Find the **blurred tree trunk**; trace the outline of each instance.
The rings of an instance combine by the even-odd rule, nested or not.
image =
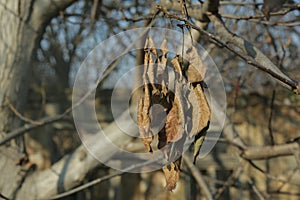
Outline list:
[[[58,0],[16,0],[12,1],[1,1],[0,6],[0,67],[0,134],[2,139],[7,134],[21,125],[20,119],[9,109],[6,99],[22,114],[26,101],[26,96],[28,89],[28,83],[30,78],[32,59],[34,56],[35,50],[39,43],[45,28],[52,18],[60,14],[58,13],[77,0],[66,0],[62,1]],[[7,146],[0,149],[0,166],[1,170],[0,189],[1,194],[9,198],[14,198],[18,190],[22,185],[27,173],[24,172],[24,166],[16,165],[18,157],[12,153],[12,148]]]
[[[30,79],[31,63],[35,48],[39,43],[41,37],[48,22],[62,10],[75,1],[76,0],[67,0],[62,2],[55,0],[56,1],[36,0],[20,0],[18,1],[8,1],[0,4],[0,22],[1,32],[0,37],[2,45],[0,45],[0,61],[1,59],[0,68],[1,77],[0,82],[1,91],[0,96],[0,104],[1,108],[0,117],[0,131],[5,132],[11,131],[19,125],[19,121],[9,109],[5,102],[6,97],[21,113],[25,103],[28,84],[28,80]]]
[[[0,10],[1,41],[2,45],[0,45],[1,58],[0,69],[1,76],[0,83],[1,90],[0,97],[1,110],[0,115],[0,130],[4,132],[8,132],[19,126],[19,121],[11,111],[5,102],[5,98],[8,98],[18,111],[22,112],[26,99],[26,95],[30,70],[29,66],[34,47],[37,41],[38,34],[35,33],[34,27],[31,27],[28,21],[30,17],[30,8],[24,5],[23,8],[19,1],[7,1],[6,5],[1,5]]]

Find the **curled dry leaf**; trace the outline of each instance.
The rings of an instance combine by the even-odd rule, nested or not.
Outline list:
[[[179,102],[176,98],[173,102],[172,106],[167,115],[166,120],[165,126],[163,128],[159,133],[158,142],[158,148],[162,150],[165,156],[165,158],[169,160],[171,154],[176,156],[177,155],[181,155],[182,149],[183,148],[177,148],[173,149],[170,147],[175,145],[169,143],[175,143],[177,142],[183,137],[184,133],[184,120],[182,119],[184,115],[180,113],[182,112],[180,108]],[[171,144],[167,147],[169,148],[161,149],[167,145],[167,144]]]
[[[145,93],[144,97],[140,98],[138,106],[138,113],[137,117],[140,135],[141,135],[142,141],[144,144],[148,152],[152,152],[151,143],[153,139],[153,136],[150,129],[150,120],[149,113],[150,103],[150,99],[149,92],[147,88],[145,88]]]
[[[182,120],[180,119],[182,115],[180,111],[178,100],[177,100],[175,96],[175,100],[171,109],[167,116],[165,130],[166,128],[166,141],[167,143],[171,142],[175,142],[179,140],[183,135],[184,131],[183,126],[181,123]]]
[[[161,45],[160,50],[162,53],[162,55],[167,55],[168,51],[167,45],[167,41],[168,40],[164,39]]]
[[[182,69],[180,65],[179,58],[179,56],[175,56],[171,61],[172,64],[175,70],[179,75],[179,79],[182,80]]]
[[[198,129],[197,133],[195,137],[194,148],[194,152],[193,157],[194,155],[193,161],[195,164],[196,160],[197,156],[198,156],[205,137],[209,126],[211,116],[211,112],[206,98],[201,86],[199,82],[194,88],[194,90],[193,90],[197,97],[197,100],[200,106],[200,120],[199,120],[197,129]]]
[[[158,66],[157,73],[158,83],[161,83],[162,91],[163,94],[166,95],[167,95],[168,89],[167,90],[168,85],[168,81],[169,77],[168,74],[168,70],[166,66],[167,64],[167,56],[168,52],[167,45],[167,41],[168,40],[164,39],[160,48],[160,50],[162,54],[160,58],[159,60],[158,58]]]
[[[150,37],[148,37],[148,47],[153,54],[154,54],[156,58],[158,58],[158,54],[155,47],[153,39]]]
[[[200,111],[201,117],[199,123],[199,127],[198,125],[199,130],[201,130],[208,126],[209,121],[211,117],[211,113],[207,100],[203,91],[200,85],[201,84],[197,84],[195,88],[194,86],[194,91],[197,97],[198,101],[200,104]]]
[[[207,100],[203,91],[200,84],[196,84],[195,86],[192,86],[193,90],[193,93],[189,95],[189,101],[190,101],[194,108],[192,115],[193,118],[198,119],[200,120],[194,121],[193,128],[194,128],[193,131],[190,132],[190,137],[193,137],[208,125],[211,115],[211,113]]]
[[[183,147],[186,137],[195,137],[194,150],[194,162],[199,153],[200,149],[205,137],[206,132],[209,126],[210,116],[211,115],[209,106],[201,86],[206,72],[206,68],[195,47],[191,46],[186,52],[188,64],[187,72],[183,73],[185,69],[179,59],[178,55],[171,60],[175,73],[174,87],[175,93],[168,90],[168,82],[169,76],[167,67],[167,57],[168,51],[167,46],[167,42],[164,38],[160,48],[160,56],[156,50],[152,37],[147,37],[144,49],[145,51],[143,80],[144,94],[140,99],[138,107],[138,119],[139,131],[147,151],[152,152],[151,143],[154,138],[152,133],[151,124],[158,124],[162,128],[158,133],[158,147],[165,155],[168,160],[177,160],[162,168],[167,181],[166,190],[173,190],[176,186],[179,176],[181,158]],[[163,124],[159,123],[159,118],[164,110],[166,113],[166,122]],[[163,106],[163,111],[160,109],[152,109],[150,114],[150,107],[156,104]],[[184,73],[190,83],[185,82],[183,78]],[[167,148],[162,148],[167,145]]]
[[[166,190],[171,191],[174,189],[175,189],[177,182],[179,179],[180,166],[177,164],[181,162],[179,161],[180,162],[176,161],[178,162],[171,162],[168,166],[164,166],[163,169],[164,174],[167,182],[165,188]],[[180,159],[181,161],[181,158]]]
[[[149,54],[149,58],[148,71],[147,73],[149,78],[150,83],[153,89],[152,93],[154,94],[158,94],[159,93],[159,89],[156,86],[155,75],[156,77],[156,66],[153,61],[153,58],[151,54]]]
[[[156,85],[156,74],[157,72],[156,65],[155,65],[153,57],[151,53],[153,53],[157,58],[157,54],[152,38],[150,37],[148,37],[148,46],[146,50],[148,58],[148,64],[147,62],[148,67],[147,72],[146,70],[149,79],[149,83],[152,87],[153,89],[152,93],[157,94],[159,93],[159,90]]]
[[[194,164],[198,155],[202,145],[207,131],[209,127],[211,112],[206,98],[202,89],[201,84],[204,83],[204,79],[207,69],[197,50],[194,46],[189,47],[186,52],[186,57],[189,63],[187,71],[187,78],[190,83],[192,83],[192,89],[193,93],[188,96],[189,101],[192,106],[192,127],[190,133],[189,132],[190,137],[195,136],[194,149]]]
[[[187,71],[187,77],[189,82],[192,83],[203,81],[206,73],[207,69],[197,50],[194,46],[192,46],[186,50],[186,59],[188,60],[189,64]]]
[[[209,121],[208,124],[205,128],[204,128],[196,135],[194,145],[193,161],[194,165],[196,162],[196,158],[198,157],[200,150],[205,138],[209,125]]]
[[[149,66],[150,55],[147,48],[149,42],[147,37],[146,41],[144,51],[145,49],[144,62],[144,70],[143,74],[144,90],[144,96],[141,97],[139,101],[138,108],[137,119],[139,128],[139,132],[143,142],[148,152],[152,152],[152,149],[151,144],[153,139],[153,135],[150,129],[150,124],[151,120],[149,115],[149,111],[151,104],[151,100],[149,88],[148,70]]]
[[[166,122],[164,128],[160,133],[158,148],[160,149],[171,142],[175,142],[179,140],[182,136],[184,132],[184,130],[180,127],[179,122],[180,124],[180,117],[178,105],[178,101],[174,101],[173,105],[168,114],[167,113]],[[168,159],[169,159],[170,149],[169,147],[167,150],[164,150],[165,157]]]

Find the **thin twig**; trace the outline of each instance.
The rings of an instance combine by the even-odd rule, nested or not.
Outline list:
[[[264,170],[262,169],[251,160],[245,159],[253,168],[260,172],[265,176],[270,179],[278,182],[287,184],[295,186],[299,188],[300,188],[300,185],[295,183],[290,182],[290,180],[285,180],[274,176],[270,174]]]
[[[183,156],[183,159],[190,171],[193,176],[201,189],[202,189],[207,199],[212,200],[213,198],[213,197],[208,187],[203,178],[201,173],[196,167],[193,163],[188,156]]]
[[[234,111],[235,111],[237,107],[237,103],[238,95],[240,88],[241,76],[239,76],[236,81],[234,92],[234,96],[233,99],[234,97],[233,105]]]
[[[218,188],[218,189],[215,194],[214,197],[215,200],[220,199],[222,194],[227,187],[229,187],[234,184],[235,181],[240,174],[243,166],[246,163],[244,162],[240,164],[232,173],[227,179],[226,182],[223,183],[222,187]]]
[[[93,3],[92,9],[91,12],[91,17],[90,15],[92,22],[95,22],[96,18],[96,16],[99,4],[99,0],[94,0]]]
[[[250,178],[248,182],[250,186],[254,192],[258,197],[260,200],[265,200],[265,199],[264,195],[260,192],[254,183],[255,182],[251,179]]]
[[[269,191],[269,194],[280,195],[296,196],[300,196],[300,192],[296,192],[284,191]]]
[[[292,171],[294,172],[289,175],[287,175],[287,178],[288,182],[292,182],[291,181],[293,177],[294,179],[295,175],[298,175],[299,168],[296,168]],[[277,188],[276,191],[279,192],[280,192],[283,187],[286,186],[286,183],[282,183],[284,182],[280,183],[279,183]]]
[[[4,199],[5,200],[10,200],[10,199],[6,197],[0,193],[0,198]]]
[[[265,18],[265,15],[259,15],[243,16],[239,16],[227,14],[221,14],[222,17],[225,18],[239,20],[248,20],[250,21],[254,19],[261,19]],[[276,12],[272,12],[271,11],[270,16],[280,16],[288,14],[288,13],[298,9],[300,8],[300,4],[295,4],[297,5],[286,5],[286,9]],[[271,21],[270,23],[272,23]],[[282,21],[281,23],[283,23]]]
[[[220,1],[220,5],[223,5],[221,6],[225,5],[228,6],[226,5],[233,6],[257,6],[262,5],[262,3],[250,2],[242,2],[226,1]]]
[[[56,122],[60,120],[66,119],[68,112],[63,112],[65,113],[52,117],[46,117],[39,120],[39,123],[33,124],[26,124],[23,126],[14,130],[8,134],[2,139],[0,141],[0,146],[3,145],[9,141],[26,133],[27,132],[39,127],[42,127],[49,124]]]
[[[43,122],[33,120],[24,116],[15,108],[7,97],[5,97],[5,101],[6,103],[9,107],[12,112],[19,118],[23,121],[28,123],[36,125],[39,125]]]
[[[267,35],[268,38],[269,36],[270,40],[271,41],[269,41],[273,47],[274,49],[275,54],[274,57],[276,57],[277,62],[279,62],[280,59],[278,49],[275,41],[276,41],[274,37],[267,26],[265,24],[265,28]]]
[[[285,21],[279,21],[275,22],[271,21],[267,21],[258,19],[251,19],[248,21],[252,22],[265,25],[270,26],[278,26],[293,27],[298,26],[300,25],[300,21],[295,20]]]
[[[275,92],[275,90],[273,90],[271,102],[270,107],[270,114],[268,122],[268,126],[269,132],[271,143],[272,146],[275,145],[275,142],[273,134],[272,125],[272,120],[274,108]]]
[[[125,173],[126,172],[120,171],[113,174],[107,175],[100,178],[98,178],[85,184],[68,191],[57,195],[51,198],[48,199],[51,200],[58,199],[69,196],[73,194],[81,191],[95,185],[104,181],[108,180],[117,176],[119,176]]]
[[[281,68],[283,66],[283,62],[285,58],[286,54],[285,48],[284,45],[281,40],[279,40],[282,52],[282,56],[279,61],[278,64]]]

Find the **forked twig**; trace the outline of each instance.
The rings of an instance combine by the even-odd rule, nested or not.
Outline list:
[[[33,120],[22,115],[12,104],[8,98],[9,97],[5,97],[5,101],[6,103],[9,107],[12,112],[23,121],[28,123],[36,125],[39,125],[43,122]]]

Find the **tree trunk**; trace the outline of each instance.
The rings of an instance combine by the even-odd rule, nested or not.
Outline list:
[[[8,107],[8,100],[21,114],[26,102],[26,96],[28,88],[28,83],[30,78],[32,58],[34,57],[35,50],[39,43],[45,28],[52,18],[58,15],[59,11],[63,10],[77,0],[63,0],[65,1],[55,0],[50,1],[48,0],[2,0],[0,4],[0,80],[0,138],[17,128],[21,123],[19,119]],[[16,165],[19,156],[14,156],[12,147],[5,147],[0,148],[0,166],[1,170],[0,187],[0,194],[10,198],[14,198],[18,189],[21,185],[26,175],[23,170],[23,166]]]
[[[0,84],[1,91],[0,96],[0,103],[1,107],[0,118],[0,130],[6,133],[19,126],[19,121],[11,111],[5,101],[6,97],[19,112],[21,112],[26,100],[27,84],[30,73],[30,59],[32,55],[35,43],[37,42],[37,35],[32,27],[27,22],[31,11],[24,5],[22,9],[19,1],[7,1],[5,5],[1,5],[0,10],[1,43],[0,48],[1,56],[0,71],[1,75]]]

